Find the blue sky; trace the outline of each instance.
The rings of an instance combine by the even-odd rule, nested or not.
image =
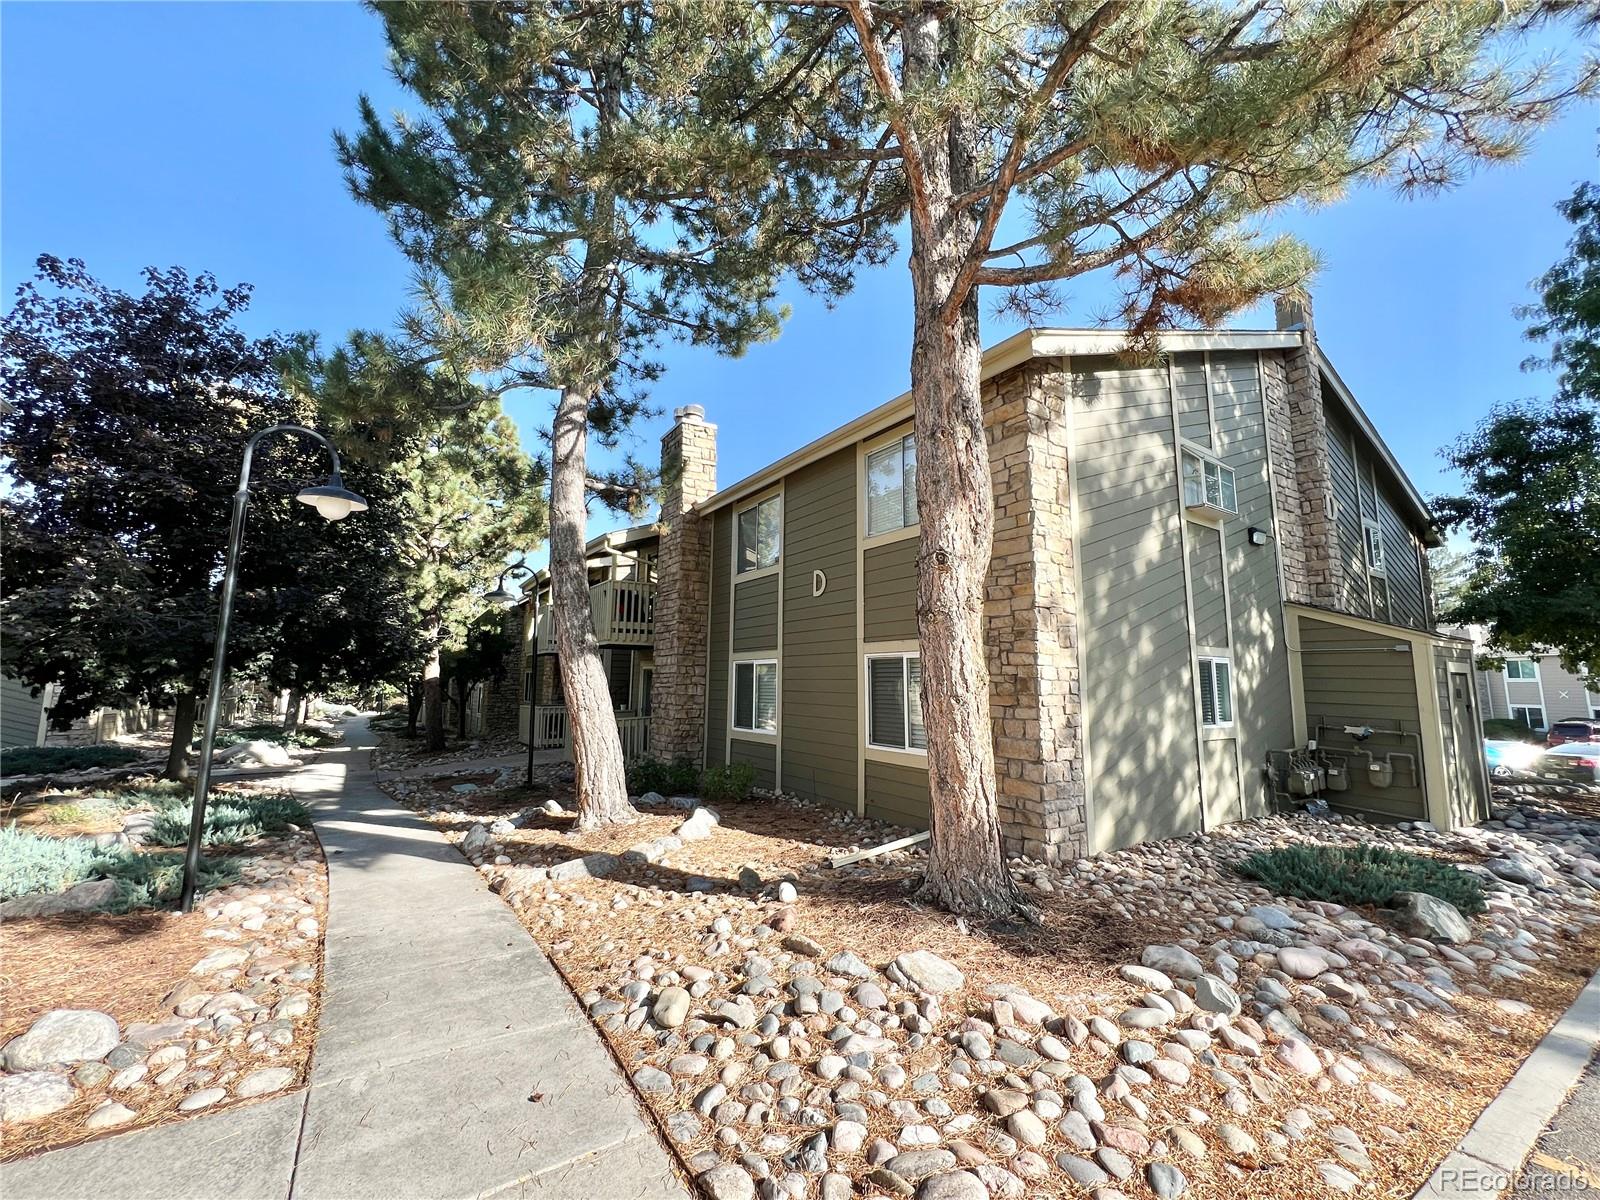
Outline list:
[[[410,274],[376,215],[350,199],[331,151],[331,132],[352,125],[357,93],[369,92],[382,112],[407,103],[389,76],[377,19],[353,4],[60,4],[11,1],[0,5],[0,283],[8,299],[41,252],[80,257],[103,279],[131,289],[144,265],[180,265],[257,288],[247,324],[254,331],[311,329],[336,342],[350,327],[387,328],[407,301]],[[1591,105],[1571,112],[1512,167],[1484,172],[1442,197],[1404,201],[1377,190],[1358,191],[1336,207],[1292,215],[1282,223],[1316,247],[1326,266],[1313,287],[1321,342],[1420,489],[1430,495],[1450,486],[1437,452],[1497,401],[1541,393],[1547,382],[1518,368],[1530,349],[1511,310],[1531,297],[1527,285],[1559,257],[1569,232],[1551,206],[1595,171],[1597,109]],[[653,394],[663,416],[639,425],[632,450],[650,462],[673,405],[700,402],[720,429],[720,483],[731,482],[905,389],[909,375],[909,284],[903,260],[862,276],[854,293],[832,310],[800,293],[781,338],[734,361],[679,347],[666,349],[669,372]],[[1089,325],[1112,295],[1106,282],[1092,278],[1072,285],[1057,325]],[[534,396],[507,404],[528,442],[547,417],[544,401]],[[1016,327],[987,315],[985,343],[999,341]],[[1271,325],[1270,311],[1240,316],[1239,326]]]

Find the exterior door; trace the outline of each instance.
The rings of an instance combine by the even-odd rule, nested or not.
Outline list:
[[[1470,675],[1467,671],[1451,668],[1449,672],[1450,730],[1454,750],[1449,775],[1449,788],[1453,816],[1458,823],[1472,823],[1487,816],[1481,726],[1478,718]]]

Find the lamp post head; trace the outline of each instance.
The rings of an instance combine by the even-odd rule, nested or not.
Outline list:
[[[500,608],[509,609],[518,605],[521,601],[521,597],[507,588],[502,580],[493,591],[486,594],[484,598],[487,602]]]
[[[368,510],[368,504],[361,496],[345,488],[339,471],[335,470],[329,477],[326,485],[302,488],[297,495],[298,500],[314,507],[323,518],[330,521],[341,520],[352,512]]]

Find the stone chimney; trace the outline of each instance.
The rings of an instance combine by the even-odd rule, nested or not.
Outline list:
[[[691,509],[716,491],[716,426],[706,423],[701,405],[687,405],[674,410],[675,424],[662,438],[661,467],[660,539],[654,619],[655,634],[651,734],[652,754],[663,759],[686,753],[698,762],[703,759],[706,713],[708,610],[710,598],[711,525]]]
[[[1277,502],[1277,547],[1283,567],[1287,601],[1328,606],[1337,603],[1337,542],[1326,419],[1322,401],[1322,383],[1311,296],[1304,294],[1278,296],[1275,303],[1276,328],[1301,334],[1299,345],[1263,356],[1264,396]]]

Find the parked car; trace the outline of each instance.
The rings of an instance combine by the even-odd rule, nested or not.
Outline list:
[[[1544,753],[1544,749],[1535,743],[1519,740],[1487,739],[1484,743],[1485,757],[1492,774],[1502,779],[1531,772]]]
[[[1600,719],[1578,718],[1564,718],[1551,723],[1546,735],[1546,746],[1554,747],[1573,742],[1600,742]]]
[[[1546,751],[1539,768],[1541,774],[1554,775],[1566,780],[1592,784],[1600,783],[1600,740],[1587,742],[1569,742]]]

